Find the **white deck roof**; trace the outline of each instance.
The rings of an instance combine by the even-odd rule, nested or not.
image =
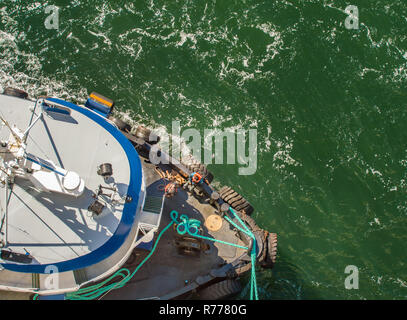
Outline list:
[[[8,222],[1,231],[7,227],[7,249],[17,253],[29,253],[40,264],[56,263],[85,255],[98,248],[108,241],[115,232],[122,217],[123,204],[107,206],[107,211],[94,218],[87,208],[94,200],[92,196],[101,184],[105,186],[117,186],[121,195],[126,195],[130,177],[130,168],[125,151],[118,141],[103,127],[79,112],[72,110],[70,116],[55,117],[45,114],[30,131],[27,141],[27,152],[42,158],[51,160],[58,166],[78,173],[85,182],[85,193],[78,198],[52,192],[46,192],[36,189],[31,182],[20,178],[16,179],[8,205]],[[34,102],[0,95],[0,115],[11,124],[25,131],[30,122]],[[112,163],[113,175],[108,184],[97,172],[97,167],[103,163]],[[0,187],[0,217],[4,216],[6,204],[5,187]],[[0,125],[0,140],[7,140],[11,132],[6,126]],[[40,111],[38,106],[35,115]]]

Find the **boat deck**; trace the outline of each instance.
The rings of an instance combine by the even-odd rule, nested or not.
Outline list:
[[[106,277],[126,261],[135,240],[141,202],[144,197],[140,159],[129,140],[103,117],[90,110],[59,99],[46,98],[42,116],[40,103],[0,94],[0,114],[2,118],[0,132],[2,152],[2,179],[13,182],[0,184],[0,233],[1,247],[0,285],[3,290],[52,294],[75,290],[79,285]],[[23,133],[33,122],[26,141],[26,149],[12,131],[16,127]],[[113,173],[103,177],[98,172],[99,166],[106,163],[111,164]],[[57,272],[60,282],[55,286],[48,284],[48,274]],[[71,171],[77,173],[77,187],[72,187],[72,180],[66,179]],[[92,212],[89,208],[97,199],[99,209]],[[17,175],[7,179],[13,166]],[[18,150],[20,157],[12,150]]]
[[[196,283],[210,274],[214,270],[225,264],[233,261],[244,254],[244,250],[236,247],[210,241],[205,241],[209,246],[209,251],[201,252],[200,256],[193,256],[181,255],[174,244],[177,233],[174,228],[170,228],[163,235],[159,242],[155,251],[151,257],[140,269],[125,287],[111,291],[103,299],[137,299],[160,298],[172,298],[174,292],[180,292],[188,285]],[[170,216],[171,210],[176,210],[180,215],[185,213],[188,217],[201,221],[204,236],[241,245],[245,245],[236,235],[236,233],[224,219],[221,228],[215,232],[209,231],[204,224],[205,220],[211,215],[215,214],[215,208],[205,201],[199,199],[180,187],[177,193],[171,198],[165,199],[161,224],[158,233],[172,221]],[[147,193],[164,194],[159,190],[165,181],[155,172],[153,164],[143,162],[143,170],[147,185]],[[131,263],[125,266],[132,272],[148,253],[136,248],[133,254],[136,258]],[[164,166],[160,166],[164,170],[172,170]]]
[[[102,280],[101,275],[115,265],[122,265],[121,259],[127,259],[124,265],[131,273],[150,251],[136,247],[128,260],[127,253],[137,234],[137,222],[129,218],[141,209],[136,193],[133,202],[106,206],[108,211],[96,217],[89,214],[88,208],[99,185],[114,185],[118,187],[120,195],[125,195],[132,185],[132,165],[142,166],[144,182],[146,197],[163,197],[165,180],[155,171],[155,166],[136,154],[129,141],[122,136],[126,143],[120,142],[99,124],[91,120],[75,106],[68,117],[47,114],[30,131],[27,151],[45,159],[49,159],[57,166],[77,172],[85,181],[85,193],[77,198],[41,190],[30,184],[29,180],[18,179],[13,187],[7,208],[7,248],[22,254],[27,253],[35,259],[27,265],[17,264],[11,267],[31,269],[21,273],[21,287],[31,288],[31,280],[39,279],[38,287],[43,288],[46,275],[35,276],[41,272],[30,267],[69,262],[95,252],[117,234],[126,238],[125,229],[131,230],[131,236],[127,236],[120,252],[98,262],[86,260],[86,266],[72,265],[66,267],[63,284],[68,287],[89,283],[94,279]],[[220,268],[244,255],[245,249],[205,240],[206,249],[197,256],[181,255],[175,243],[177,232],[171,227],[162,237],[154,253],[125,287],[109,292],[103,299],[147,299],[151,298],[170,299],[181,295],[218,276]],[[240,245],[245,245],[232,227],[224,219],[220,230],[211,231],[206,228],[205,221],[217,211],[204,199],[178,187],[178,192],[171,198],[165,198],[160,224],[154,239],[171,221],[170,213],[174,210],[189,217],[200,221],[204,236]],[[24,131],[38,110],[33,113],[35,103],[3,95],[0,104],[1,116]],[[97,174],[97,167],[103,163],[112,163],[114,178],[105,180]],[[9,275],[15,271],[6,267],[0,274],[0,284],[12,286],[14,278]],[[0,299],[28,298],[30,294],[0,293]],[[0,139],[8,139],[10,131],[2,125],[0,129]],[[6,197],[0,195],[3,217],[6,212]],[[122,148],[125,143],[130,146],[131,152]],[[167,166],[161,166],[162,170],[172,170]],[[104,258],[103,252],[99,257]]]
[[[87,208],[94,201],[92,197],[100,185],[118,186],[121,194],[126,194],[130,178],[130,170],[123,147],[111,134],[98,124],[79,112],[71,109],[71,115],[44,114],[43,118],[36,123],[29,133],[27,141],[27,152],[43,159],[51,160],[56,166],[78,173],[85,183],[84,193],[78,197],[41,190],[29,180],[17,178],[8,195],[7,206],[5,199],[5,187],[0,188],[0,204],[3,218],[7,207],[6,225],[2,224],[3,241],[7,241],[7,248],[13,252],[24,254],[29,253],[34,259],[33,263],[48,264],[74,259],[87,254],[100,247],[110,239],[115,232],[122,217],[123,204],[109,205],[100,216],[95,217]],[[30,120],[39,114],[40,108],[33,110],[35,103],[3,95],[0,104],[1,115],[12,126],[16,125],[19,129],[24,130],[28,127]],[[115,174],[106,182],[97,172],[97,166],[106,162],[111,163]],[[7,140],[11,132],[3,123],[0,128],[0,140]]]

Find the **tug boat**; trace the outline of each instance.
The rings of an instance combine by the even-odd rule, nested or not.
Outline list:
[[[18,89],[6,88],[0,99],[0,299],[75,299],[79,300],[102,299],[227,299],[235,296],[243,290],[239,280],[244,274],[251,272],[252,290],[251,296],[257,299],[256,268],[272,268],[276,261],[277,235],[261,229],[250,216],[254,209],[249,202],[227,185],[217,191],[211,184],[214,177],[205,166],[191,156],[181,159],[174,159],[159,147],[159,136],[142,125],[134,128],[113,114],[115,101],[93,92],[83,106],[52,97],[29,98],[27,93]],[[150,162],[152,151],[161,158],[161,163]]]

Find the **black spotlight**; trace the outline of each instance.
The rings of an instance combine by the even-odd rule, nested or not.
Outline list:
[[[105,164],[101,164],[98,168],[97,173],[102,176],[106,178],[112,175],[113,173],[112,169],[112,165],[109,163],[103,163]]]

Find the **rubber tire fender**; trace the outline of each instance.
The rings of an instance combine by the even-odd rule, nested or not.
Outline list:
[[[242,287],[239,281],[235,279],[226,279],[211,285],[205,288],[198,291],[199,299],[204,300],[223,300],[231,298],[238,294],[242,291]]]
[[[213,181],[214,177],[212,173],[208,170],[206,166],[195,159],[192,155],[187,155],[189,156],[184,157],[181,162],[189,171],[199,173],[205,179],[209,182],[209,184]]]
[[[222,199],[227,203],[235,210],[240,211],[240,212],[245,211],[246,214],[250,216],[253,213],[254,209],[252,205],[242,196],[231,188],[227,186],[223,186],[219,191],[219,194]]]
[[[135,135],[136,137],[145,141],[152,145],[153,145],[159,142],[160,141],[160,137],[152,132],[151,130],[146,128],[142,126],[138,126],[136,130]],[[149,139],[152,138],[151,140]]]
[[[116,118],[110,115],[108,119],[112,121],[117,127],[120,130],[126,132],[130,132],[132,128],[129,124],[120,119]]]
[[[12,96],[23,99],[28,99],[28,95],[25,91],[18,89],[9,87],[5,88],[5,89],[3,93],[5,95]]]
[[[277,253],[277,246],[278,242],[277,235],[276,233],[270,233],[267,235],[266,244],[266,254],[265,259],[261,264],[262,267],[268,269],[272,269],[274,266],[276,261]]]

